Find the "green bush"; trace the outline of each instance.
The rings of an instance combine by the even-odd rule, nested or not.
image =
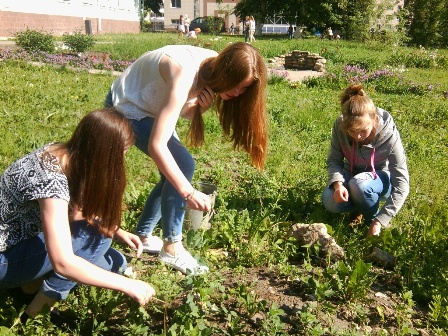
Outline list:
[[[15,33],[15,41],[18,46],[28,51],[41,51],[51,53],[55,51],[55,41],[53,36],[49,33],[42,31],[38,31],[27,28],[25,31]]]
[[[394,66],[404,65],[409,68],[416,68],[429,69],[439,67],[443,68],[447,68],[448,62],[448,58],[442,55],[439,55],[438,50],[427,50],[421,46],[418,50],[409,53],[409,51],[405,50],[401,52],[395,52],[388,58],[388,63]]]
[[[219,17],[215,17],[209,16],[210,17],[206,17],[205,22],[210,28],[210,33],[213,35],[218,35],[221,31],[224,25],[224,21],[223,19]]]
[[[70,49],[70,51],[78,53],[84,52],[91,48],[94,44],[95,42],[93,37],[89,35],[84,34],[80,31],[76,31],[72,34],[66,33],[63,36],[63,41],[66,46]]]
[[[141,31],[144,32],[148,32],[152,30],[153,30],[153,29],[152,25],[153,26],[152,22],[146,21],[146,20],[141,22]]]

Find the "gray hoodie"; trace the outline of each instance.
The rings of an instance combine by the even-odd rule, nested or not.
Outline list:
[[[335,182],[348,182],[344,177],[353,176],[362,172],[374,172],[378,170],[382,170],[389,171],[392,188],[391,194],[377,214],[376,219],[380,222],[382,226],[388,227],[390,221],[397,213],[401,208],[405,200],[409,193],[409,176],[406,161],[405,153],[400,136],[392,117],[387,111],[377,108],[377,113],[379,117],[379,123],[375,137],[371,144],[365,145],[360,145],[351,138],[347,133],[342,131],[340,127],[342,119],[342,115],[335,121],[332,132],[331,146],[328,155],[326,163],[329,176],[328,181],[329,187]]]

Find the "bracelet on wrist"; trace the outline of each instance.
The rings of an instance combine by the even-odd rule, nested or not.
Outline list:
[[[185,201],[189,201],[189,200],[193,195],[195,191],[195,189],[193,189],[193,191],[187,195],[184,199]]]

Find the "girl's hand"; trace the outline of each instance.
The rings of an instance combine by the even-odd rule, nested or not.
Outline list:
[[[195,210],[198,210],[206,212],[211,210],[211,200],[209,196],[197,190],[194,190],[193,194],[188,198],[187,204],[188,208]]]
[[[155,294],[155,291],[153,287],[147,283],[140,280],[135,280],[129,279],[133,282],[132,283],[129,287],[128,285],[125,292],[124,290],[124,293],[136,301],[141,305],[146,305]]]
[[[381,224],[376,218],[371,224],[368,231],[367,236],[367,237],[375,235],[375,236],[379,236],[381,229]]]
[[[202,113],[206,112],[211,106],[215,97],[215,94],[209,86],[206,86],[198,96],[198,104],[200,105]]]
[[[333,196],[336,203],[347,202],[348,200],[349,194],[347,189],[342,185],[335,187]]]
[[[117,238],[128,245],[131,249],[136,250],[136,257],[138,258],[141,254],[143,251],[143,247],[142,243],[140,239],[137,235],[130,233],[121,229],[118,229],[115,234]]]

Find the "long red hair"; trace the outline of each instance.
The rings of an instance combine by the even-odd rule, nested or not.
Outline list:
[[[259,169],[263,169],[266,156],[268,132],[266,104],[267,69],[263,58],[256,48],[249,44],[241,42],[229,44],[218,56],[205,60],[201,65],[199,71],[200,81],[207,85],[216,93],[220,93],[232,90],[247,78],[254,78],[253,83],[239,96],[229,100],[223,100],[218,94],[215,100],[216,107],[224,134],[232,141],[235,149],[242,147],[250,156],[253,165]],[[204,139],[204,126],[199,106],[192,121],[189,133],[189,143],[194,146],[201,146]]]

